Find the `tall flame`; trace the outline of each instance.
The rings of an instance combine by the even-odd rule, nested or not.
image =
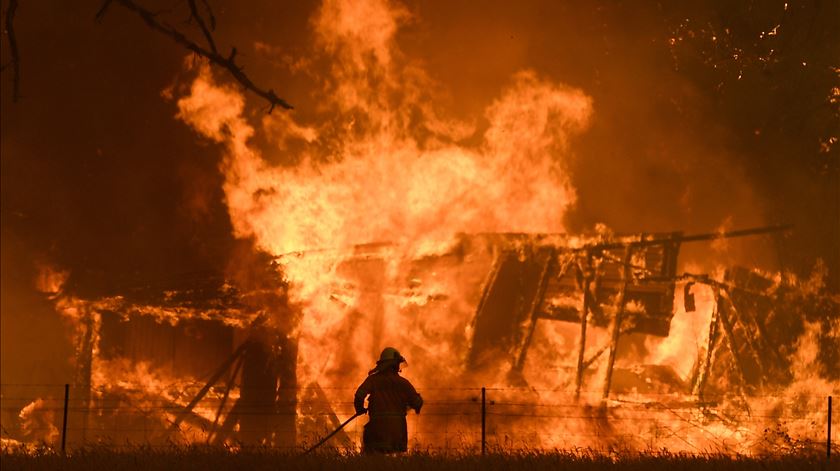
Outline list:
[[[244,117],[244,99],[237,90],[217,82],[207,67],[201,67],[188,95],[178,99],[178,117],[205,136],[226,146],[223,165],[225,195],[235,233],[240,237],[253,237],[260,248],[277,256],[315,249],[343,249],[367,242],[390,242],[389,267],[368,269],[385,271],[386,279],[376,282],[383,293],[403,290],[399,260],[442,251],[458,232],[563,232],[563,214],[576,195],[564,170],[564,162],[571,154],[569,139],[586,129],[592,114],[592,101],[584,92],[543,78],[528,70],[514,73],[509,84],[485,110],[482,127],[445,116],[435,106],[434,83],[421,68],[404,58],[394,40],[399,25],[411,18],[408,12],[387,2],[374,0],[361,2],[325,1],[313,21],[318,53],[330,59],[329,75],[323,79],[323,121],[299,124],[292,115],[265,116],[261,130],[273,136],[281,155],[263,155],[250,141],[257,131]],[[466,341],[453,345],[441,344],[439,335],[463,336],[469,320],[468,302],[458,299],[463,315],[440,313],[420,326],[406,314],[404,303],[350,294],[340,301],[332,287],[348,283],[337,271],[341,258],[329,253],[283,257],[285,275],[291,281],[290,298],[302,306],[304,316],[300,328],[300,353],[303,359],[324,358],[323,366],[305,360],[303,376],[308,379],[342,366],[351,368],[334,381],[363,373],[372,356],[387,342],[428,346],[425,358],[429,364],[449,364],[465,355]],[[346,326],[348,315],[357,324],[382,326],[371,331]],[[284,142],[295,139],[303,142],[299,152],[291,154]],[[410,325],[422,328],[409,339],[404,330]],[[336,353],[337,342],[345,343],[343,349],[359,353]],[[269,161],[298,162],[293,166],[271,165]],[[427,297],[435,288],[424,285]],[[451,288],[454,280],[439,280]]]
[[[324,86],[324,107],[336,116],[320,125],[301,125],[288,115],[264,118],[264,130],[284,137],[303,137],[307,144],[299,154],[279,156],[283,162],[301,162],[295,167],[272,166],[249,141],[256,131],[243,117],[244,101],[239,91],[216,82],[207,68],[201,68],[188,96],[178,100],[178,117],[209,138],[225,144],[228,152],[223,165],[226,198],[236,234],[241,237],[254,236],[260,247],[276,255],[303,250],[342,247],[372,241],[389,241],[414,247],[445,242],[456,232],[510,231],[561,232],[564,209],[574,200],[574,191],[563,171],[563,161],[569,154],[569,138],[586,128],[592,113],[592,100],[579,90],[541,79],[532,70],[515,73],[510,86],[485,110],[487,126],[474,145],[459,144],[457,140],[476,133],[473,126],[456,120],[440,118],[430,104],[433,98],[423,91],[430,79],[414,65],[400,65],[391,58],[399,55],[394,39],[398,24],[409,16],[406,11],[381,1],[357,2],[326,1],[313,22],[321,51],[333,58],[333,66]]]

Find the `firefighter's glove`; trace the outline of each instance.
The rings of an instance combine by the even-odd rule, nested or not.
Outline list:
[[[356,414],[359,415],[363,415],[367,413],[367,409],[363,407],[359,407],[361,408],[356,408]]]

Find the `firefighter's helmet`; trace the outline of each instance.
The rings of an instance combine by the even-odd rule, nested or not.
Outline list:
[[[381,353],[377,364],[388,363],[396,363],[398,364],[406,362],[405,358],[401,355],[399,351],[392,347],[385,347]]]

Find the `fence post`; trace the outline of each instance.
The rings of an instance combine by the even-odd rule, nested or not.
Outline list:
[[[66,448],[66,444],[67,422],[68,414],[69,392],[69,384],[66,383],[65,386],[63,417],[62,433],[61,438],[61,450],[62,454],[65,454]]]
[[[481,391],[481,452],[483,456],[486,452],[486,388],[482,386]]]
[[[826,439],[827,453],[827,460],[830,461],[831,455],[831,431],[832,409],[832,396],[828,396],[827,427],[827,435]]]

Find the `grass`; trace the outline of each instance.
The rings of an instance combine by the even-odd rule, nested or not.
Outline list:
[[[689,455],[664,452],[648,453],[605,454],[587,450],[572,451],[491,453],[485,456],[463,453],[413,453],[400,456],[366,456],[357,454],[326,451],[305,456],[264,448],[253,448],[238,450],[215,447],[173,447],[157,448],[139,446],[120,449],[109,447],[89,447],[75,450],[64,456],[46,447],[25,450],[5,448],[0,455],[0,464],[3,470],[88,470],[103,469],[108,471],[166,469],[203,470],[211,469],[226,470],[430,470],[438,471],[459,470],[558,470],[583,471],[607,469],[624,470],[657,470],[678,471],[701,470],[776,470],[780,471],[815,470],[840,470],[840,460],[828,464],[823,455],[794,455],[759,457],[733,457],[722,455]]]

